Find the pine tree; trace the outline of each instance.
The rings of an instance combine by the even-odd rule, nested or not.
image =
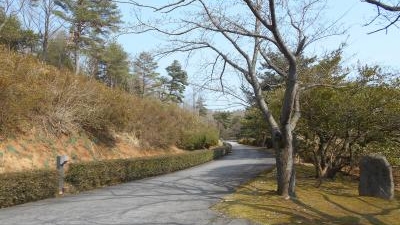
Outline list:
[[[28,50],[33,51],[37,44],[39,39],[38,35],[34,31],[27,29],[23,28],[20,21],[17,16],[12,15],[8,16],[0,6],[0,24],[3,26],[0,30],[0,44],[2,44],[13,50]]]
[[[182,103],[184,98],[183,93],[187,85],[188,85],[187,80],[188,76],[186,71],[182,70],[182,68],[180,64],[177,60],[174,60],[172,64],[166,68],[166,70],[168,74],[171,78],[171,80],[167,82],[168,92],[169,92],[167,98],[169,100],[173,102],[180,103]]]
[[[198,99],[197,99],[195,108],[199,115],[200,116],[204,117],[208,114],[207,113],[208,110],[207,110],[204,98],[200,96]]]
[[[56,34],[54,38],[49,39],[48,42],[46,52],[46,56],[45,61],[49,64],[57,67],[61,69],[62,68],[67,68],[71,70],[73,69],[73,63],[70,57],[69,52],[70,54],[67,44],[67,37],[65,33],[64,32],[60,32]]]
[[[142,98],[146,96],[153,95],[155,91],[154,90],[155,86],[159,86],[157,81],[159,74],[154,70],[156,70],[158,66],[151,54],[147,52],[141,52],[136,58],[134,62],[134,72],[140,83],[140,87],[139,94]]]
[[[108,86],[113,87],[119,87],[128,91],[128,80],[130,76],[129,69],[129,65],[128,54],[124,50],[122,46],[115,42],[106,46],[104,51],[100,58],[98,73],[96,74],[96,78],[105,82]]]
[[[56,4],[61,7],[64,11],[57,11],[54,13],[70,24],[71,44],[74,54],[75,72],[77,75],[80,71],[79,63],[80,53],[84,50],[89,53],[92,46],[96,49],[96,44],[101,46],[104,44],[104,40],[109,34],[118,30],[118,26],[121,22],[121,17],[120,12],[117,7],[116,3],[108,0],[57,0]]]

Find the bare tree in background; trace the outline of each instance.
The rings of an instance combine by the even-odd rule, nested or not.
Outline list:
[[[16,16],[21,12],[23,8],[27,3],[29,1],[25,0],[1,0],[0,3],[0,10],[4,12],[5,17],[4,21],[0,24],[0,32],[7,23],[9,18]]]
[[[62,22],[55,16],[53,12],[57,7],[54,0],[0,0],[0,8],[4,13],[6,15],[6,19],[0,25],[0,32],[10,17],[17,17],[23,22],[23,26],[27,29],[33,30],[39,33],[41,40],[41,58],[46,61],[47,54],[48,42],[51,37],[58,31],[62,28]]]
[[[393,26],[399,28],[397,24],[400,20],[400,1],[397,1],[397,3],[393,3],[395,2],[390,0],[386,1],[370,0],[361,0],[363,1],[376,6],[377,11],[377,15],[368,23],[365,25],[370,25],[375,22],[379,19],[383,19],[383,23],[385,23],[385,25],[381,28],[368,33],[370,34],[375,33],[383,30],[387,33],[389,28]]]
[[[63,28],[63,22],[53,13],[58,7],[53,0],[30,0],[30,4],[25,5],[22,17],[26,27],[29,27],[38,32],[40,36],[41,40],[41,57],[43,60],[47,60],[47,56],[49,39],[55,35],[59,30]]]
[[[226,76],[229,69],[238,71],[251,87],[257,103],[263,114],[265,121],[269,126],[276,154],[278,194],[287,199],[295,195],[295,182],[294,159],[295,150],[293,132],[300,117],[299,95],[301,89],[298,76],[298,64],[304,49],[312,43],[322,38],[336,33],[334,27],[335,21],[331,23],[324,23],[319,19],[325,4],[324,0],[281,1],[267,0],[238,0],[222,1],[194,0],[188,1],[180,0],[166,5],[150,6],[129,0],[125,3],[136,5],[137,12],[149,9],[161,15],[156,21],[143,21],[140,13],[136,13],[138,22],[135,32],[155,32],[163,34],[169,37],[170,45],[163,53],[168,54],[179,52],[191,53],[200,51],[206,54],[211,63],[210,79]],[[280,112],[271,112],[257,72],[261,62],[266,64],[267,68],[284,79],[285,92]],[[283,63],[277,59],[285,58]]]

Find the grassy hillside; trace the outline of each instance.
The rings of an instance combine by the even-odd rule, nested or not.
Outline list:
[[[156,100],[139,98],[117,89],[111,89],[93,79],[81,75],[77,76],[68,71],[60,71],[53,67],[43,64],[33,57],[19,54],[0,48],[0,172],[53,166],[56,154],[67,154],[77,160],[89,160],[107,158],[116,158],[160,154],[157,150],[179,152],[177,149],[169,150],[175,146],[191,149],[204,147],[216,143],[219,135],[213,126],[204,123],[196,116],[172,104],[163,104]],[[19,167],[15,162],[23,164]]]
[[[396,192],[396,198],[390,201],[377,198],[362,196],[358,196],[358,182],[348,177],[340,177],[335,180],[328,180],[322,183],[321,187],[315,187],[317,182],[314,177],[314,171],[312,166],[302,165],[296,165],[297,172],[296,187],[297,198],[292,200],[284,200],[279,196],[276,195],[276,170],[267,171],[255,179],[245,184],[233,194],[225,197],[223,201],[214,206],[215,209],[232,217],[249,219],[259,224],[278,225],[305,224],[310,225],[315,224],[338,225],[384,225],[399,224],[400,203],[399,192]]]

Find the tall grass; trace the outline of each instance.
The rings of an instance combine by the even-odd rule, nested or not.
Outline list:
[[[86,132],[100,140],[106,143],[112,143],[115,132],[126,132],[133,133],[140,141],[142,147],[165,147],[173,145],[186,146],[186,140],[199,132],[206,133],[207,139],[212,139],[209,143],[214,143],[218,137],[215,128],[203,123],[197,117],[175,105],[164,104],[154,99],[142,99],[131,95],[121,90],[111,89],[97,81],[81,75],[77,76],[68,71],[61,71],[51,66],[46,65],[40,62],[33,57],[19,54],[0,48],[0,134],[5,136],[18,133],[28,133],[33,128],[41,130],[51,135],[70,134],[78,132]]]

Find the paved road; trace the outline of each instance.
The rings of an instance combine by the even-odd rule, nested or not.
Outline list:
[[[170,174],[141,180],[87,192],[79,195],[50,199],[3,209],[0,210],[0,225],[17,224],[30,224],[34,225],[55,224],[130,224],[134,225],[161,224],[188,225],[193,224],[227,224],[231,225],[238,224],[252,224],[243,220],[232,220],[209,209],[214,204],[220,201],[221,197],[234,191],[235,187],[275,164],[272,155],[264,151],[233,143],[233,153],[221,159],[199,166]]]

